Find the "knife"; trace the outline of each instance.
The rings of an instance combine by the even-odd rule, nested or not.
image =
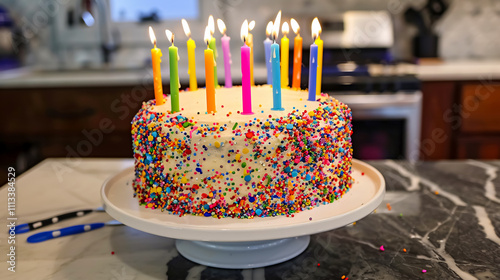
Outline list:
[[[116,220],[112,220],[105,223],[94,223],[78,225],[68,227],[56,230],[37,233],[32,235],[27,238],[27,243],[37,243],[56,238],[71,235],[78,234],[98,229],[107,226],[123,225],[122,223]]]
[[[102,212],[104,211],[103,207],[99,207],[95,209],[87,209],[70,212],[66,213],[46,219],[18,225],[13,229],[16,234],[24,233],[43,227],[53,224],[55,224],[61,221],[69,219],[86,215],[93,212]]]

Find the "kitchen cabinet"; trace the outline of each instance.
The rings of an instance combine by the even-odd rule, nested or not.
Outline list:
[[[421,159],[435,160],[440,159],[464,159],[468,158],[481,159],[500,159],[500,81],[476,80],[478,81],[429,81],[423,83],[423,109],[422,118]]]
[[[0,148],[4,156],[0,162],[0,167],[14,166],[20,171],[48,157],[132,157],[132,149],[130,132],[132,119],[140,107],[143,101],[154,98],[153,90],[145,87],[131,86],[95,87],[88,87],[20,88],[0,88],[0,95],[3,102],[0,103],[0,113],[3,123],[0,127]],[[6,178],[0,178],[2,183]]]

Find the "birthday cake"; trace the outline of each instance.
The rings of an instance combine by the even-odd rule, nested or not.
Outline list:
[[[133,148],[135,163],[134,194],[140,204],[147,208],[158,209],[177,215],[193,215],[220,218],[228,217],[239,218],[267,217],[281,215],[291,216],[295,213],[333,202],[349,190],[352,184],[351,169],[352,159],[351,136],[351,110],[343,103],[326,95],[317,96],[317,101],[307,101],[308,92],[282,89],[282,104],[284,111],[270,110],[273,106],[271,86],[252,86],[253,114],[245,115],[240,113],[242,101],[241,87],[221,88],[216,91],[216,113],[207,113],[205,89],[181,92],[179,96],[180,112],[170,113],[170,100],[167,96],[164,104],[156,106],[155,99],[145,102],[132,121]]]

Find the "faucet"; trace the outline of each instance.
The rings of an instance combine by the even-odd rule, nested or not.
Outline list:
[[[90,12],[91,10],[91,3],[96,3],[99,20],[99,31],[101,44],[102,57],[104,65],[108,65],[111,61],[111,54],[119,49],[120,46],[118,42],[119,40],[119,34],[117,30],[111,31],[109,19],[108,14],[109,10],[106,0],[81,0],[81,3],[84,9],[80,16],[83,20],[87,26],[92,26],[94,21]],[[92,19],[89,21],[88,19]]]
[[[116,30],[112,33],[109,20],[108,13],[109,12],[106,0],[94,0],[97,6],[99,17],[100,27],[99,25],[101,40],[101,45],[103,61],[104,65],[108,65],[111,60],[111,54],[119,49],[119,44],[117,43],[119,35],[118,31]]]

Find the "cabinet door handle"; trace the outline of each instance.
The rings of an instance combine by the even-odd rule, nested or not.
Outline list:
[[[96,110],[92,108],[86,108],[78,111],[74,111],[62,112],[56,109],[52,108],[48,108],[46,112],[47,116],[51,118],[60,119],[76,119],[89,117],[95,114]]]

